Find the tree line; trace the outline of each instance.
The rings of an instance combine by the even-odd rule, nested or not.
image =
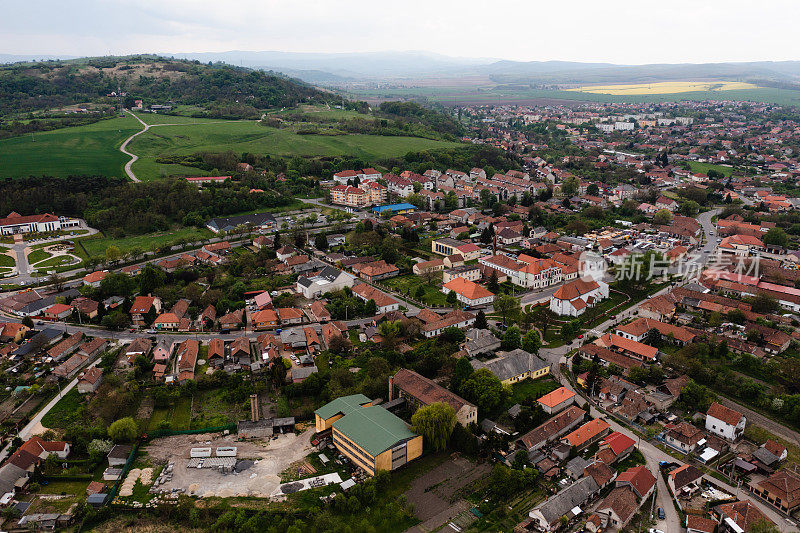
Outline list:
[[[64,178],[37,177],[15,180],[8,179],[0,183],[0,213],[4,216],[13,211],[26,215],[49,212],[60,215],[84,218],[88,224],[116,237],[165,230],[175,224],[202,226],[209,218],[229,215],[257,209],[290,205],[297,187],[309,191],[309,183],[278,182],[272,177],[251,177],[243,181],[211,185],[201,189],[182,179],[170,179],[154,182],[133,184],[123,179],[98,176],[72,176]],[[250,194],[250,188],[261,188],[264,193]]]

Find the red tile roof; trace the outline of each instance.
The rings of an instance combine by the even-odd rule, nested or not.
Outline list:
[[[741,419],[743,415],[737,411],[724,406],[716,402],[712,403],[707,412],[707,415],[722,421],[729,425],[736,426]]]

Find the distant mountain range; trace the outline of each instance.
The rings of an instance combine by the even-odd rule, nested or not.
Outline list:
[[[464,58],[417,51],[353,53],[311,53],[230,51],[226,52],[161,54],[181,58],[215,62],[219,61],[254,68],[279,71],[308,82],[333,85],[353,82],[458,76],[487,76],[499,83],[634,83],[679,80],[772,81],[792,84],[800,82],[800,61],[761,62],[732,62],[728,63],[621,65],[609,63],[591,63],[560,61],[512,61],[493,58]]]
[[[800,61],[786,61],[732,62],[726,63],[623,65],[608,63],[588,63],[564,61],[512,61],[493,58],[474,58],[454,57],[421,51],[406,51],[347,53],[306,53],[267,51],[229,51],[225,52],[162,53],[158,55],[207,62],[223,62],[233,65],[280,72],[313,84],[334,86],[362,82],[376,82],[403,79],[426,79],[442,77],[475,76],[487,77],[498,83],[550,84],[625,83],[642,83],[677,80],[748,81],[795,87],[800,84]],[[6,62],[57,59],[68,59],[74,56],[0,54],[0,62]]]

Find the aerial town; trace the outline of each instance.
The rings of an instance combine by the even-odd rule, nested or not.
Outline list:
[[[468,144],[490,146],[520,163],[517,167],[347,168],[314,181],[314,191],[290,210],[263,210],[202,220],[203,237],[122,251],[111,242],[100,258],[86,263],[84,239],[98,232],[90,220],[59,212],[5,213],[0,223],[4,251],[0,346],[3,385],[0,490],[4,530],[65,529],[126,516],[131,509],[201,521],[197,510],[257,501],[303,511],[288,516],[215,511],[215,529],[279,531],[316,531],[315,520],[337,520],[357,531],[563,531],[740,532],[797,531],[800,506],[800,159],[800,120],[776,105],[718,101],[665,104],[479,105],[461,109]],[[241,161],[229,175],[187,177],[180,186],[205,196],[267,172]]]

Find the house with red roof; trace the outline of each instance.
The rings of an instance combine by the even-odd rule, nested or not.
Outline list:
[[[591,444],[610,432],[610,425],[605,421],[601,419],[594,419],[587,422],[562,438],[561,441],[579,450]]]
[[[159,330],[177,330],[179,325],[180,321],[179,317],[173,313],[163,313],[157,317],[153,323],[153,328]]]
[[[149,323],[149,318],[154,315],[161,312],[162,304],[160,298],[151,296],[138,296],[134,301],[129,311],[133,325],[144,326]]]
[[[635,442],[633,439],[622,433],[615,431],[607,436],[601,443],[599,447],[598,453],[605,449],[610,450],[613,454],[613,458],[612,463],[623,459],[632,453],[635,448]]]
[[[551,414],[557,413],[565,409],[570,405],[575,404],[575,393],[564,387],[561,387],[541,397],[537,401],[546,413]]]
[[[0,235],[9,235],[21,233],[29,233],[57,231],[61,229],[63,224],[67,219],[58,217],[49,213],[24,216],[12,211],[7,217],[0,219]]]
[[[710,406],[706,415],[706,422],[705,426],[707,431],[722,437],[728,440],[735,441],[743,435],[746,424],[746,417],[741,413],[714,401]]]
[[[272,309],[265,309],[258,311],[249,313],[248,316],[249,317],[254,330],[260,330],[274,328],[278,326],[278,315],[276,311]]]
[[[59,320],[63,320],[69,317],[72,313],[72,306],[66,304],[62,304],[56,303],[43,311],[43,315],[46,320],[50,320],[54,321]]]
[[[82,394],[92,393],[97,390],[102,382],[103,376],[102,368],[92,367],[83,373],[80,378],[77,385],[78,392]]]
[[[484,287],[471,281],[459,277],[453,279],[442,286],[441,292],[448,294],[455,291],[457,300],[462,302],[468,306],[475,306],[487,304],[494,301],[495,295]]]
[[[82,278],[84,286],[85,284],[94,288],[99,288],[102,281],[107,275],[109,273],[106,271],[96,271],[86,275]]]
[[[551,311],[562,316],[579,316],[583,314],[587,308],[591,308],[603,299],[607,298],[609,293],[609,287],[605,282],[588,279],[578,278],[571,282],[564,284],[555,291],[551,297],[549,306]]]

